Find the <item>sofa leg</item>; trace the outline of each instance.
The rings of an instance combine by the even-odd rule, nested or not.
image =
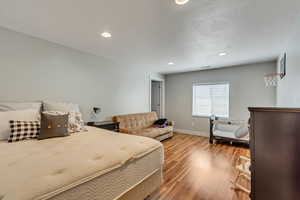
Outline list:
[[[213,139],[209,139],[209,143],[211,144],[215,143],[213,141]]]

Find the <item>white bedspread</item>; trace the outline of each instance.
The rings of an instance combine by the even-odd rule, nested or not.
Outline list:
[[[31,140],[13,143],[0,142],[0,200],[18,200],[47,199],[61,192],[69,189],[122,166],[129,161],[139,158],[153,151],[158,148],[162,148],[162,144],[155,140],[149,138],[115,133],[101,129],[89,127],[89,131],[82,133],[75,133],[68,137],[51,139],[38,141],[39,140]]]

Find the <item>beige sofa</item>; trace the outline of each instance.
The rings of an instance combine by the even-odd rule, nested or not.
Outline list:
[[[150,137],[160,141],[164,140],[173,136],[173,128],[174,122],[169,122],[169,126],[168,126],[164,128],[158,128],[152,127],[153,123],[158,119],[157,114],[154,112],[150,112],[146,113],[142,113],[125,115],[123,115],[113,117],[113,121],[121,123],[120,124],[120,132],[128,134]]]

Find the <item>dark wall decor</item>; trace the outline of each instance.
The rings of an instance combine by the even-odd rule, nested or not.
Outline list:
[[[279,62],[280,66],[280,73],[279,71],[281,79],[283,79],[285,77],[286,73],[286,65],[287,55],[285,52],[284,55],[281,57]]]

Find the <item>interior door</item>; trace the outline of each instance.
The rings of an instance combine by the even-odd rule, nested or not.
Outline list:
[[[158,117],[160,117],[161,109],[161,82],[157,81],[152,81],[151,88],[151,110],[152,112],[156,112]]]

